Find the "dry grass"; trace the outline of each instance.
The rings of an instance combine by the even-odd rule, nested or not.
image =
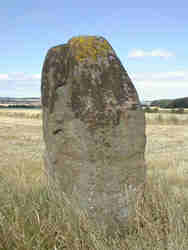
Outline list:
[[[7,117],[22,118],[37,119],[41,119],[41,110],[39,109],[24,109],[18,108],[20,109],[13,108],[15,109],[2,108],[4,109],[0,109],[0,117]]]
[[[148,176],[144,195],[136,205],[137,217],[130,218],[126,230],[117,232],[114,236],[110,236],[104,228],[100,228],[92,224],[85,213],[79,216],[74,214],[74,211],[61,192],[55,189],[50,191],[47,187],[47,184],[45,172],[43,168],[42,153],[44,146],[42,136],[41,119],[32,119],[28,111],[19,111],[15,116],[9,113],[16,111],[11,111],[7,114],[0,112],[1,117],[0,130],[0,243],[0,249],[7,250],[28,250],[32,249],[49,250],[65,249],[72,250],[80,249],[115,250],[121,249],[140,250],[149,250],[154,249],[163,250],[188,250],[188,186],[187,182],[188,174],[188,126],[167,122],[160,123],[154,116],[159,114],[149,114],[155,122],[150,122],[147,116],[147,139],[146,158],[148,169]],[[22,114],[21,118],[18,114]]]
[[[171,125],[184,125],[188,124],[188,114],[181,114],[163,113],[148,113],[144,114],[146,115],[147,124],[154,124]]]
[[[158,113],[145,113],[147,124],[158,124],[167,125],[171,124],[176,125],[183,125],[188,124],[188,110],[186,109],[185,108],[186,112],[183,114],[173,114],[169,112],[169,113],[160,112]],[[18,118],[37,119],[41,119],[42,117],[42,113],[40,109],[32,109],[28,110],[24,109],[0,109],[0,117],[9,117]],[[161,108],[160,111],[162,110]]]

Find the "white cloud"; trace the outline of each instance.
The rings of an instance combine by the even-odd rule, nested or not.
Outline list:
[[[141,99],[147,99],[149,100],[165,98],[175,98],[188,96],[188,69],[186,70],[181,70],[170,72],[161,72],[139,73],[134,73],[130,74],[130,76],[138,92]]]
[[[147,82],[160,84],[162,82],[170,83],[170,84],[179,82],[184,83],[188,86],[188,70],[178,70],[180,71],[168,72],[159,72],[141,73],[133,73],[132,75],[132,79],[139,82]]]
[[[31,81],[40,80],[41,76],[40,74],[27,74],[20,72],[15,72],[17,73],[1,74],[0,75],[0,81],[6,80],[13,81]]]
[[[7,74],[4,73],[0,74],[0,90],[1,88],[0,96],[9,97],[31,97],[40,96],[40,78],[41,78],[40,74],[28,74],[20,72],[16,73],[15,72]]]
[[[188,96],[188,69],[181,69],[181,70],[165,72],[157,72],[129,73],[130,76],[137,90],[141,100],[143,99],[148,100],[158,99],[165,98],[176,98],[181,97]],[[0,96],[23,97],[40,96],[40,74],[11,73],[11,74],[2,73],[0,76],[0,87],[1,91]]]
[[[176,56],[175,55],[174,53],[164,49],[156,49],[149,51],[148,51],[141,49],[135,49],[131,51],[128,54],[128,58],[135,58],[152,57],[160,57],[166,59],[170,57]]]
[[[0,74],[0,80],[8,80],[8,74]]]
[[[42,79],[41,78],[41,74],[35,74],[31,76],[33,77],[31,78],[38,80]]]

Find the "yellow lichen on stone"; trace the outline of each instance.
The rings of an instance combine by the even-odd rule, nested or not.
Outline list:
[[[70,40],[69,40],[68,44],[73,48],[75,52],[75,56],[76,60],[80,61],[84,61],[87,57],[94,59],[92,60],[96,61],[98,56],[102,56],[106,55],[109,50],[111,50],[111,47],[108,42],[104,39],[99,39],[98,37],[94,36],[78,36],[80,37],[75,37]]]

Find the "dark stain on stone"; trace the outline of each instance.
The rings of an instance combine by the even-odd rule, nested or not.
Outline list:
[[[61,129],[57,129],[53,131],[54,136],[55,135],[61,132],[63,132],[63,130]]]

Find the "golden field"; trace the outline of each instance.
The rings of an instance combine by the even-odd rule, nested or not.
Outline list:
[[[125,231],[109,236],[104,228],[99,228],[91,223],[85,214],[78,217],[72,213],[71,207],[57,190],[52,193],[47,187],[46,175],[43,166],[42,154],[44,147],[42,136],[41,110],[0,110],[0,233],[0,249],[6,250],[47,249],[51,250],[64,249],[111,249],[115,250],[122,249],[148,249],[173,250],[188,249],[188,131],[188,118],[186,114],[146,114],[146,127],[147,143],[145,156],[147,165],[147,181],[144,195],[137,205],[136,209],[137,213],[136,217],[130,219],[129,225]]]

